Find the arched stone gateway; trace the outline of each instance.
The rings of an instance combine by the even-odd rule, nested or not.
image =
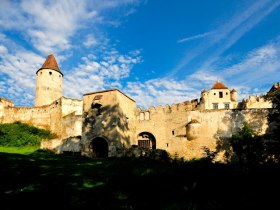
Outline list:
[[[156,140],[153,134],[152,134],[148,132],[141,132],[138,136],[138,146],[143,148],[156,149]]]
[[[95,158],[104,158],[108,157],[108,144],[106,140],[107,139],[105,139],[101,137],[96,137],[98,138],[94,138],[91,143],[90,146],[92,150],[92,157]]]

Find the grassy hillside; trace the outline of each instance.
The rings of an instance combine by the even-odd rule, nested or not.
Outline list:
[[[56,136],[47,130],[41,129],[20,122],[16,122],[14,123],[0,124],[0,146],[5,147],[13,147],[34,146],[39,146],[42,139],[48,139],[53,138]]]

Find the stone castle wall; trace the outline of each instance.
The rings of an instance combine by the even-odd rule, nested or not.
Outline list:
[[[226,138],[231,137],[232,133],[236,132],[245,121],[249,123],[256,132],[260,135],[264,134],[267,129],[267,115],[270,110],[266,109],[229,110],[219,110],[189,111],[184,104],[179,104],[169,107],[162,107],[160,106],[146,110],[138,110],[135,124],[136,126],[136,131],[131,143],[137,145],[138,135],[143,132],[149,132],[156,138],[156,148],[166,150],[172,155],[177,155],[188,159],[200,157],[204,155],[203,147],[206,147],[213,151],[216,147],[216,142],[217,138]],[[149,117],[142,118],[140,113],[149,113]],[[191,121],[197,121],[189,130],[188,128]],[[191,135],[195,137],[194,139],[189,139]],[[192,132],[196,133],[194,136]]]
[[[74,112],[75,112],[75,115],[82,115],[83,111],[83,102],[82,100],[74,99],[63,97],[61,99],[62,112],[62,116],[65,116]]]
[[[55,133],[60,136],[61,134],[61,127],[59,122],[61,121],[61,105],[58,100],[52,104],[47,106],[37,107],[6,107],[5,106],[3,115],[1,119],[0,117],[1,123],[11,123],[17,121],[18,121],[32,125],[36,126],[37,127],[49,130]]]
[[[15,104],[11,101],[7,99],[3,98],[0,97],[0,122],[1,124],[1,119],[4,115],[4,108],[7,107],[13,107],[14,105]]]
[[[73,137],[81,136],[82,134],[82,115],[76,115],[74,111],[73,113],[69,114],[70,115],[63,116],[62,121],[62,127],[63,129],[62,134],[62,138],[66,138]]]
[[[0,110],[2,111],[2,115],[0,115],[0,123],[10,123],[18,121],[32,125],[41,128],[49,130],[54,133],[60,138],[67,138],[75,136],[81,136],[82,128],[82,108],[83,100],[69,99],[62,97],[51,104],[39,107],[18,107],[2,106],[2,109],[0,103]]]

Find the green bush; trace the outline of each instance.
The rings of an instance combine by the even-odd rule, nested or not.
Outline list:
[[[42,139],[50,139],[55,137],[55,134],[53,134],[49,131],[48,130],[40,129],[20,122],[16,122],[14,123],[10,123],[0,124],[0,146],[14,146],[18,147],[23,146],[39,146]]]

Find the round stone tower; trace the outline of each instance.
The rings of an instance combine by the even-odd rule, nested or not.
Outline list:
[[[208,93],[207,92],[204,88],[201,92],[201,97],[202,103],[206,103]]]
[[[36,73],[36,89],[35,106],[41,106],[50,104],[56,100],[62,97],[62,79],[63,75],[59,68],[55,58],[53,54],[52,54],[48,56],[46,60],[42,66]]]
[[[237,96],[238,98],[237,94],[237,91],[234,89],[233,88],[230,92],[231,100],[235,102],[237,102]]]

